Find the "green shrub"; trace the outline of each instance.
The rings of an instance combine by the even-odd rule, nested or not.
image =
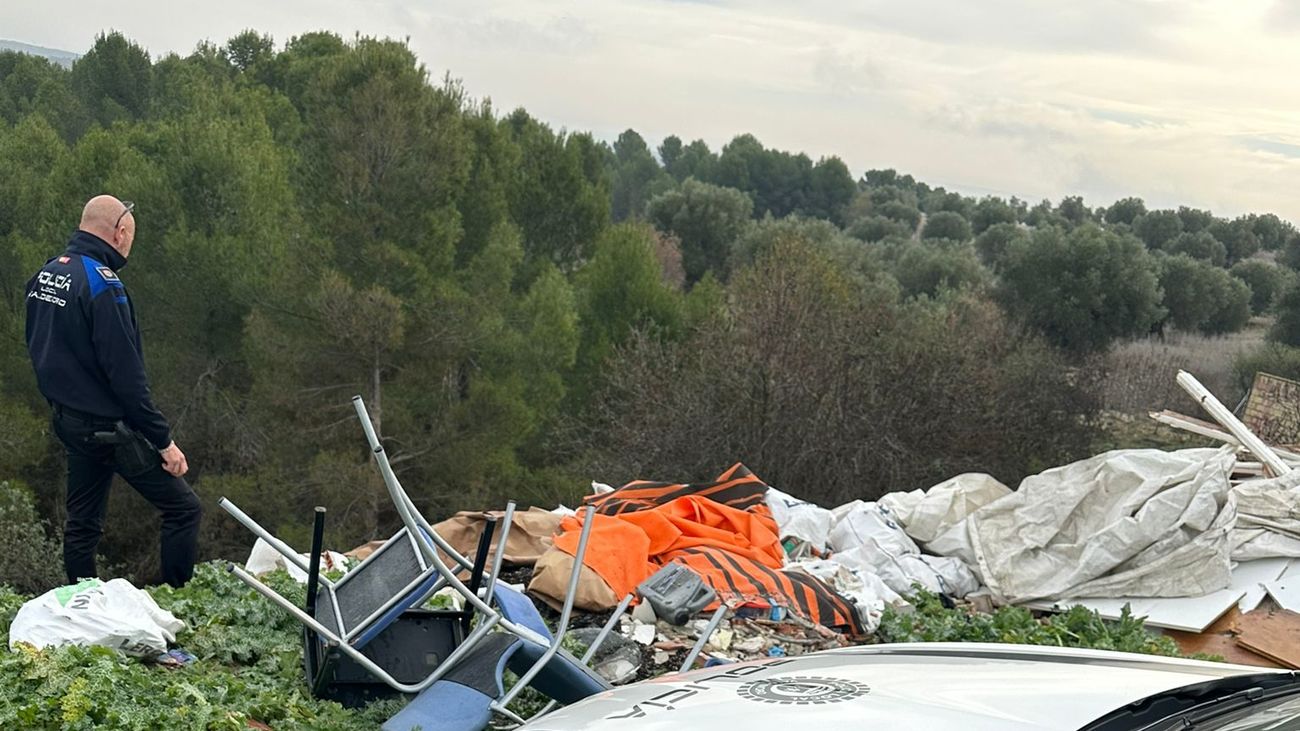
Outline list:
[[[0,584],[7,584],[24,593],[38,594],[65,583],[61,555],[61,543],[58,536],[38,514],[31,493],[22,484],[12,481],[0,481]]]
[[[1243,393],[1249,389],[1257,372],[1263,372],[1294,380],[1300,380],[1300,348],[1278,343],[1268,343],[1239,357],[1234,364],[1234,374]]]
[[[913,600],[916,611],[899,612],[887,607],[876,635],[883,642],[986,642],[1087,648],[1168,656],[1180,656],[1179,648],[1171,638],[1150,633],[1145,628],[1143,619],[1134,617],[1126,605],[1118,621],[1103,620],[1096,612],[1077,606],[1066,612],[1037,619],[1026,609],[1018,607],[1003,607],[988,615],[944,607],[937,595],[921,591]]]

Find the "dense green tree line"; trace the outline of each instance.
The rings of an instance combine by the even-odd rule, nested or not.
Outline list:
[[[310,505],[329,506],[335,546],[380,536],[393,526],[349,404],[352,394],[365,396],[402,479],[430,513],[501,505],[508,496],[545,505],[576,500],[589,479],[704,478],[737,460],[811,498],[828,500],[919,487],[963,469],[992,469],[1005,481],[1084,452],[1097,403],[1079,358],[1162,325],[1220,333],[1296,300],[1290,265],[1300,262],[1297,232],[1274,215],[1225,220],[1195,209],[1150,210],[1136,198],[1096,211],[1074,197],[1055,204],[963,196],[886,169],[855,179],[841,160],[768,149],[751,135],[739,135],[719,149],[669,136],[655,149],[630,128],[610,144],[477,99],[451,79],[434,79],[402,42],[309,33],[281,45],[250,30],[224,43],[155,59],[119,33],[104,36],[69,70],[25,54],[0,53],[0,474],[23,480],[57,524],[61,466],[23,346],[24,286],[29,273],[61,249],[86,198],[104,191],[137,202],[138,243],[124,276],[138,303],[155,392],[194,468],[194,484],[209,505],[225,493],[289,537],[303,539]],[[156,537],[132,496],[117,491],[105,553],[131,570],[148,571]],[[242,531],[211,509],[204,528],[204,551],[236,556],[248,542]]]

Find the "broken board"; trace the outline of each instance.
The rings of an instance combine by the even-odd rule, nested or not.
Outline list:
[[[1083,606],[1096,612],[1105,619],[1118,619],[1127,604],[1133,616],[1146,618],[1146,625],[1153,627],[1191,632],[1202,632],[1259,585],[1274,581],[1284,573],[1292,559],[1282,558],[1268,558],[1241,562],[1233,569],[1230,587],[1199,597],[1151,598],[1136,597],[1114,598],[1066,599],[1055,601],[1040,601],[1022,604],[1027,608],[1043,611],[1060,612],[1074,606]]]
[[[1237,607],[1232,607],[1222,616],[1200,633],[1175,630],[1164,630],[1163,634],[1176,642],[1184,655],[1203,654],[1222,657],[1227,663],[1252,666],[1278,668],[1283,667],[1278,662],[1255,653],[1241,646],[1236,640],[1242,615]]]
[[[1300,612],[1300,561],[1293,564],[1274,581],[1266,583],[1264,587],[1268,594],[1281,608],[1294,612]]]
[[[1300,614],[1284,610],[1268,613],[1261,611],[1242,616],[1238,622],[1239,634],[1236,641],[1244,648],[1258,654],[1276,661],[1289,668],[1300,669]]]

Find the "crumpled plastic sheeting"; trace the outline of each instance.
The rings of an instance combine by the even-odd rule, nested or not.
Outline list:
[[[1151,449],[1114,451],[1025,478],[1017,491],[978,510],[927,545],[930,550],[945,556],[958,556],[975,569],[998,601],[1015,603],[1039,599],[1099,597],[1159,597],[1200,596],[1229,586],[1229,533],[1237,517],[1228,479],[1234,462],[1234,449],[1228,447],[1168,452]]]
[[[769,487],[765,497],[765,501],[778,527],[779,535],[782,539],[793,538],[808,543],[818,552],[824,551],[827,545],[833,521],[832,511],[799,499],[774,488]]]
[[[819,579],[830,585],[840,594],[852,601],[866,631],[873,632],[878,628],[885,606],[903,606],[907,604],[906,600],[891,588],[877,575],[868,571],[862,571],[832,560],[820,559],[805,559],[787,564],[787,570],[797,570]]]
[[[1233,561],[1275,557],[1300,557],[1300,469],[1276,478],[1251,480],[1240,484],[1233,490],[1237,505],[1237,522],[1230,535]]]
[[[922,555],[920,549],[902,528],[888,509],[878,503],[855,501],[835,509],[836,522],[830,536],[830,546],[834,551],[830,560],[867,574],[876,574],[896,593],[907,596],[915,593],[914,585],[918,584],[926,590],[959,598],[978,589],[980,585],[978,579],[959,558]]]
[[[308,579],[307,573],[287,559],[263,539],[259,537],[256,541],[245,564],[245,570],[257,577],[282,568],[295,580],[300,583],[306,583]],[[323,573],[334,570],[348,571],[348,560],[345,555],[334,551],[323,551],[319,570]],[[310,554],[298,554],[306,562],[310,562]]]
[[[880,498],[879,503],[891,511],[908,535],[916,542],[924,544],[934,540],[948,529],[978,509],[1012,493],[1008,487],[988,474],[980,473],[966,473],[954,477],[928,489],[891,493]]]

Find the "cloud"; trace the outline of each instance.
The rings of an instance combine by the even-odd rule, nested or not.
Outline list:
[[[913,0],[907,4],[882,0],[548,0],[434,0],[279,0],[232,0],[167,14],[165,0],[67,0],[59,17],[23,11],[21,3],[0,3],[0,28],[16,40],[84,52],[99,30],[116,25],[158,55],[173,50],[187,54],[204,37],[220,43],[249,26],[282,40],[312,30],[408,38],[435,79],[448,69],[474,97],[492,97],[497,109],[524,108],[555,127],[591,131],[608,140],[632,126],[652,143],[671,133],[717,147],[741,132],[752,132],[769,147],[842,157],[855,174],[872,167],[893,167],[937,186],[1035,199],[1083,192],[1094,205],[1137,194],[1153,205],[1195,205],[1230,213],[1267,209],[1300,221],[1300,202],[1290,193],[1300,187],[1300,88],[1293,83],[1300,47],[1288,33],[1300,27],[1300,1],[1182,0]]]
[[[836,0],[807,0],[797,6],[799,17],[822,20],[829,25],[844,25],[893,32],[933,44],[976,46],[1008,51],[1048,51],[1056,53],[1091,53],[1147,56],[1167,54],[1178,49],[1170,34],[1186,26],[1192,19],[1191,3],[1180,0],[1091,0],[1087,2],[1044,2],[1040,0],[983,0],[976,2],[945,0],[912,0],[906,3],[883,0],[847,3]]]
[[[1133,128],[1147,128],[1163,126],[1174,124],[1173,120],[1163,117],[1154,116],[1144,112],[1137,112],[1114,109],[1091,108],[1083,111],[1097,119]]]
[[[472,46],[481,49],[510,49],[511,55],[538,53],[551,53],[566,54],[587,53],[597,46],[600,39],[598,33],[592,29],[584,19],[569,14],[537,20],[528,20],[497,16],[492,16],[457,24],[455,33],[446,35],[445,40],[456,45]]]
[[[1240,140],[1242,146],[1254,151],[1268,153],[1286,158],[1300,160],[1300,144],[1281,141],[1273,138],[1259,137],[1245,137]]]
[[[814,79],[832,93],[839,95],[866,93],[878,90],[886,83],[887,76],[882,66],[869,56],[859,56],[847,51],[825,46],[817,51],[812,72]]]
[[[1290,33],[1300,29],[1300,4],[1292,0],[1277,0],[1267,12],[1263,14],[1262,19],[1263,24],[1266,29],[1276,32]]]

